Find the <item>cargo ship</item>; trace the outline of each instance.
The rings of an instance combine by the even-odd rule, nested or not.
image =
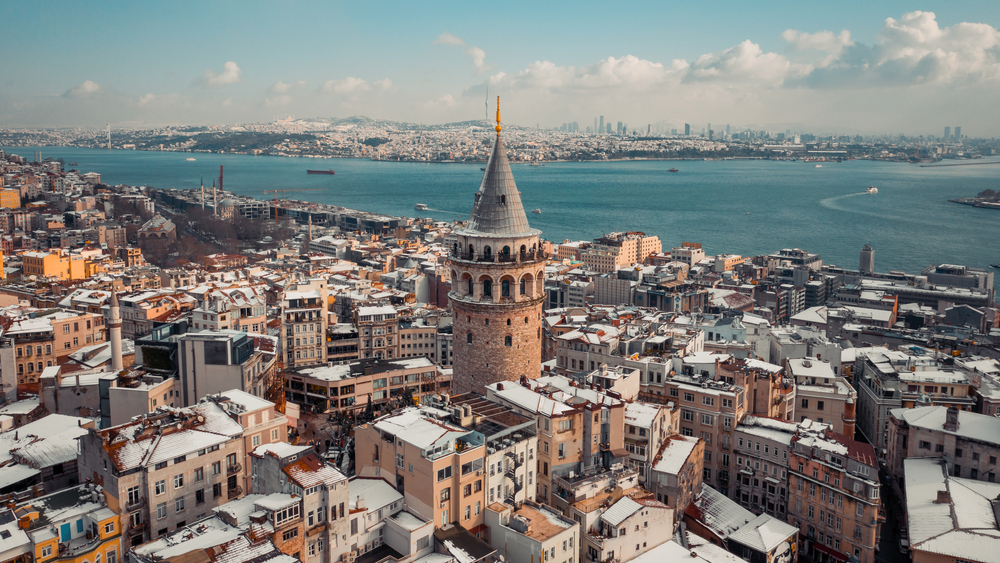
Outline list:
[[[325,174],[330,175],[335,174],[335,171],[331,169],[327,170],[307,170],[307,174]]]
[[[675,168],[672,168],[667,171],[670,172],[674,173],[679,172],[679,170]]]

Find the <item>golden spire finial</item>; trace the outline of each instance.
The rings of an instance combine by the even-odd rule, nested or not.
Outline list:
[[[501,97],[497,96],[497,105],[496,120],[497,124],[495,129],[498,134],[501,132],[501,127],[500,123],[501,119],[500,110],[500,98]]]

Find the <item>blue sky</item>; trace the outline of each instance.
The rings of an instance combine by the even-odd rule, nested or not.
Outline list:
[[[803,2],[525,2],[351,3],[319,2],[5,2],[1,8],[7,22],[0,45],[0,126],[73,126],[237,123],[272,119],[275,115],[338,117],[357,115],[433,123],[480,118],[486,91],[504,95],[507,121],[551,127],[570,120],[587,126],[597,114],[639,126],[649,123],[731,123],[735,126],[801,124],[805,127],[936,134],[943,125],[964,121],[967,134],[1000,135],[1000,113],[988,109],[1000,79],[1000,2],[845,2],[834,4]]]

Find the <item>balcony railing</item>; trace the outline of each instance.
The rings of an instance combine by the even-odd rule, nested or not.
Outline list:
[[[125,507],[127,511],[131,511],[145,506],[146,501],[145,497],[139,497],[133,501],[127,501]]]
[[[228,466],[227,469],[227,475],[231,475],[241,472],[242,468],[241,464],[238,462]]]
[[[137,523],[129,523],[128,530],[128,534],[132,535],[144,532],[148,522],[144,521]]]
[[[502,253],[498,254],[493,253],[485,254],[483,253],[451,252],[450,257],[459,260],[492,263],[512,263],[544,260],[548,258],[547,254],[539,249],[533,252],[531,251],[506,254]]]
[[[229,488],[227,492],[230,500],[238,497],[243,494],[243,489],[241,485],[237,485],[233,488]]]

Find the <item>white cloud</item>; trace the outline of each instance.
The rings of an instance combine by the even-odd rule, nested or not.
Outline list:
[[[329,80],[325,82],[320,90],[325,93],[348,94],[358,92],[366,91],[371,89],[371,85],[365,80],[354,77],[347,77],[340,80]]]
[[[301,80],[301,79],[290,84],[279,80],[278,82],[271,86],[270,90],[275,93],[282,93],[287,92],[291,90],[301,88],[306,84],[305,80]]]
[[[265,99],[265,105],[269,107],[279,107],[286,106],[292,101],[292,97],[288,95],[283,94],[274,97]]]
[[[491,66],[485,63],[486,54],[484,50],[477,46],[469,46],[464,52],[471,60],[477,71],[481,73],[490,70]],[[440,44],[452,47],[463,47],[467,45],[464,40],[448,32],[444,32],[437,37],[431,45]]]
[[[693,81],[723,81],[729,83],[753,83],[765,86],[780,86],[787,78],[805,75],[812,70],[812,65],[807,65],[791,63],[787,57],[776,53],[764,52],[758,44],[747,40],[737,45],[720,52],[706,54],[699,57],[692,65],[686,79]]]
[[[464,40],[452,34],[447,32],[442,32],[431,44],[442,44],[450,46],[464,46],[465,44]]]
[[[201,77],[195,80],[196,84],[206,88],[213,88],[220,87],[239,82],[243,73],[236,63],[232,61],[225,62],[222,72],[215,72],[210,69],[206,69]]]
[[[232,96],[228,97],[222,102],[222,106],[225,107],[230,107],[233,105],[234,101]]]
[[[383,78],[385,79],[378,80],[373,83],[375,87],[381,90],[390,90],[393,86],[393,82],[388,78]]]
[[[84,82],[68,90],[64,95],[67,97],[82,97],[92,95],[102,90],[99,84],[90,80],[85,80]]]

